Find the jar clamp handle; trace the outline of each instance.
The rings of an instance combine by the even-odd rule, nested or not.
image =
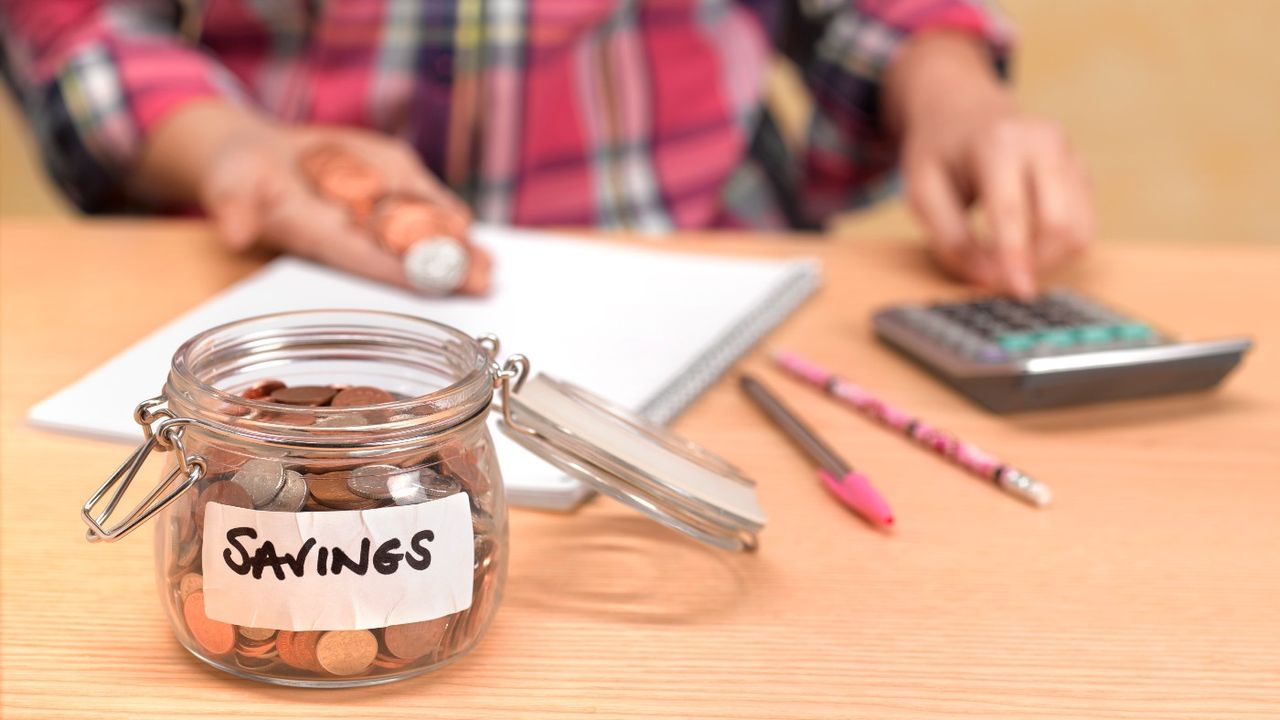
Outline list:
[[[184,426],[197,422],[189,418],[176,417],[166,408],[161,407],[168,399],[161,396],[141,402],[134,410],[134,419],[143,429],[145,440],[88,500],[82,508],[82,518],[89,527],[86,531],[86,539],[90,542],[113,542],[122,538],[176,499],[203,477],[207,467],[204,457],[187,454],[182,437]],[[178,463],[130,512],[110,528],[104,526],[147,458],[157,447],[163,452],[178,450]],[[95,509],[109,493],[105,509],[95,515]],[[165,492],[182,474],[185,478],[177,487]]]

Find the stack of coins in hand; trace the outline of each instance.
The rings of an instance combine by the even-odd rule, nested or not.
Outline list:
[[[482,295],[489,291],[492,262],[488,253],[468,241],[470,218],[464,209],[436,202],[429,198],[405,193],[390,193],[375,167],[337,144],[317,145],[305,152],[299,160],[300,170],[320,196],[346,209],[354,223],[368,231],[383,247],[402,258],[407,278],[414,287],[433,295],[461,294]]]
[[[265,457],[261,447],[251,451],[206,437],[192,437],[188,449],[206,459],[206,476],[168,507],[162,529],[166,600],[191,644],[205,657],[253,677],[301,680],[372,679],[430,667],[468,649],[479,638],[498,600],[496,567],[502,566],[505,528],[497,527],[493,518],[495,496],[489,476],[497,470],[481,456],[492,448],[451,437],[393,464],[323,461],[304,458]],[[235,507],[288,513],[365,510],[439,500],[463,492],[469,497],[474,537],[473,599],[469,608],[438,619],[365,630],[295,631],[233,625],[212,619],[205,612],[202,558],[202,533],[207,505],[214,502]],[[291,386],[267,379],[241,392],[243,397],[276,405],[268,411],[276,422],[352,427],[413,417],[392,414],[378,405],[405,399],[378,388],[365,386]],[[352,408],[314,420],[304,408]]]

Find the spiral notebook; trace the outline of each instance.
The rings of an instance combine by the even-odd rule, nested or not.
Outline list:
[[[528,355],[535,369],[572,382],[663,424],[673,419],[759,339],[796,309],[819,286],[820,269],[814,258],[778,260],[703,256],[572,239],[567,236],[483,225],[475,230],[476,240],[490,249],[495,257],[494,291],[487,299],[423,298],[292,257],[280,258],[151,334],[86,376],[30,409],[29,422],[46,428],[128,442],[142,438],[130,415],[138,401],[154,396],[165,380],[173,351],[190,336],[215,325],[269,312],[336,307],[385,310],[428,317],[477,335],[492,332],[501,338],[503,352]],[[511,504],[552,509],[571,509],[590,492],[497,432],[493,433]]]

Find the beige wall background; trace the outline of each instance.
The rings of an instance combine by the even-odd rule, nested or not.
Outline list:
[[[1102,234],[1107,239],[1280,242],[1280,31],[1280,0],[1004,0],[1000,5],[1018,28],[1020,41],[1014,71],[1017,90],[1026,109],[1059,119],[1091,165],[1097,190]],[[70,212],[39,169],[24,127],[9,97],[0,102],[0,215],[45,216]],[[836,231],[899,235],[917,232],[900,203],[892,202],[837,223]]]

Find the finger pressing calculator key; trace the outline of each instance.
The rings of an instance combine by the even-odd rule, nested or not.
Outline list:
[[[971,398],[996,413],[1204,389],[1215,385],[1237,364],[1251,345],[1249,338],[1237,337],[1213,341],[1183,342],[1143,321],[1070,291],[1056,290],[1028,303],[999,297],[959,302],[896,305],[877,312],[872,319],[877,335]]]

